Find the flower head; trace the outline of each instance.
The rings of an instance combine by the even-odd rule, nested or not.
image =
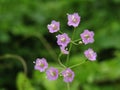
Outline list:
[[[84,31],[81,35],[80,33],[80,35],[84,44],[93,43],[94,41],[94,37],[93,39],[94,35],[94,32],[93,31],[85,30]]]
[[[46,71],[47,77],[49,80],[56,80],[58,77],[58,70],[55,68],[51,67]]]
[[[79,13],[74,13],[72,14],[68,14],[68,25],[70,26],[77,27],[78,26],[80,22],[80,18],[82,18],[77,14]]]
[[[45,58],[39,59],[41,58],[37,58],[35,64],[34,68],[37,70],[39,70],[41,72],[46,71],[44,70],[48,68],[48,64]]]
[[[60,23],[55,21],[54,19],[51,23],[52,24],[48,24],[47,29],[48,27],[49,32],[52,33],[56,32],[60,30]]]
[[[61,46],[60,48],[62,53],[65,54],[69,54],[69,50],[68,52],[65,47]]]
[[[57,44],[63,47],[65,47],[70,43],[70,39],[66,33],[62,33],[64,34],[60,34],[56,36],[57,38]]]
[[[89,60],[94,61],[95,61],[97,56],[96,52],[95,52],[90,48],[84,52],[84,54]]]
[[[62,74],[64,78],[64,82],[72,82],[74,78],[74,72],[69,68],[68,68],[62,72]]]

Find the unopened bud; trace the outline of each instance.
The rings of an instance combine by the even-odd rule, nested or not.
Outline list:
[[[83,44],[83,42],[81,41],[79,41],[79,44]]]
[[[35,63],[35,61],[32,62]]]

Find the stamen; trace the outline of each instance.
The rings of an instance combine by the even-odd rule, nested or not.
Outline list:
[[[83,36],[87,39],[89,39],[91,37],[87,34],[86,34]]]
[[[51,25],[54,31],[55,29],[56,31],[57,27],[55,24],[51,24]]]
[[[72,21],[75,23],[77,23],[77,20],[73,14],[72,16]]]
[[[62,39],[61,37],[61,41],[64,42],[67,40],[63,37]]]
[[[50,72],[51,76],[55,76],[55,72],[51,71]]]

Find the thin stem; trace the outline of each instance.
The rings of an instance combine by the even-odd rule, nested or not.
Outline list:
[[[80,45],[72,41],[70,42],[75,45]]]
[[[57,60],[57,56],[52,47],[51,46],[43,36],[39,33],[40,34],[36,34],[36,37],[40,40],[47,50],[55,62]]]
[[[62,67],[56,67],[57,69],[64,70],[64,68]]]
[[[22,63],[24,70],[24,72],[27,76],[27,65],[24,59],[21,57],[17,55],[10,54],[6,54],[2,56],[0,56],[0,60],[1,59],[14,58],[14,59],[18,60]]]
[[[60,31],[58,31],[61,35],[63,32],[59,30]]]
[[[61,52],[58,57],[58,61],[60,65],[64,68],[66,68],[66,66],[61,62],[60,58],[62,54]]]
[[[87,60],[88,59],[85,60],[81,63],[76,64],[69,67],[70,68],[74,68],[86,62]]]
[[[70,42],[69,53],[67,56],[66,63],[67,64],[70,56],[70,52],[73,44]],[[72,36],[71,41],[73,41],[75,32],[75,28],[74,28]]]
[[[70,90],[70,83],[67,83],[67,90]]]
[[[80,39],[82,38],[75,40],[73,41],[75,42],[82,40]]]

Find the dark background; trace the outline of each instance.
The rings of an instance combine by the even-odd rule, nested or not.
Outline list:
[[[73,69],[76,75],[74,80],[71,84],[71,90],[120,90],[120,31],[120,0],[0,0],[0,90],[59,90],[59,88],[63,88],[63,90],[66,90],[66,85],[63,81],[61,77],[55,81],[50,81],[46,79],[44,74],[34,70],[34,66],[33,61],[38,57],[45,57],[48,61],[50,65],[56,65],[57,61],[57,55],[60,53],[59,48],[56,42],[56,34],[51,34],[48,32],[47,25],[53,20],[60,21],[61,27],[61,31],[68,33],[70,37],[74,28],[67,26],[67,13],[71,13],[78,12],[81,17],[81,21],[79,26],[76,30],[76,34],[75,39],[80,38],[80,34],[85,30],[83,29],[88,29],[94,31],[95,35],[95,41],[93,44],[77,46],[73,46],[71,53],[70,60],[71,65],[77,62],[81,62],[85,58],[81,56],[83,55],[83,51],[88,48],[91,47],[96,51],[98,55],[97,57],[97,61],[93,62],[89,62],[82,65],[78,67]],[[23,67],[21,61],[19,61],[20,57],[24,59],[27,65],[27,76],[24,75],[23,71]],[[64,62],[64,56],[62,61]]]

